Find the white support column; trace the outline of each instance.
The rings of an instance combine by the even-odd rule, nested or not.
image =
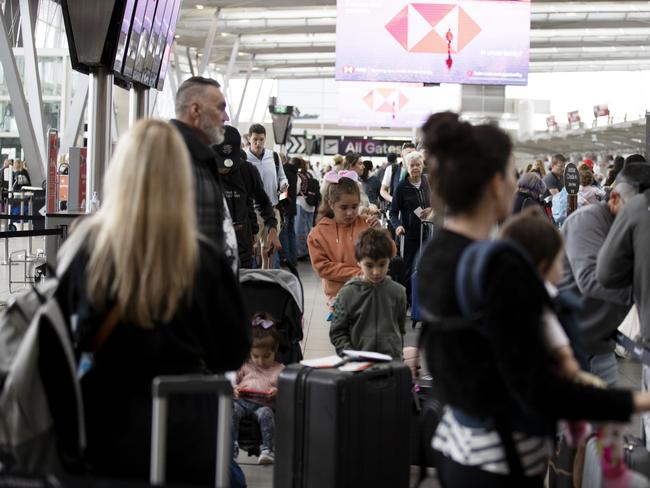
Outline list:
[[[34,32],[32,28],[32,14],[29,0],[20,0],[21,27],[23,40],[24,64],[25,69],[24,76],[24,83],[26,87],[29,111],[33,126],[38,150],[40,154],[40,160],[45,162],[46,158],[46,139],[43,112],[42,94],[38,66],[38,60],[35,45]]]
[[[224,78],[224,82],[223,93],[226,94],[228,89],[228,84],[233,72],[235,63],[238,55],[241,37],[242,36],[238,35],[235,40],[231,53],[230,59],[228,64],[226,73]]]
[[[88,120],[89,130],[87,176],[87,211],[91,211],[91,201],[93,192],[97,192],[101,202],[104,176],[110,160],[112,149],[111,127],[113,75],[107,68],[100,68],[90,73],[89,88],[89,113]]]
[[[264,69],[263,77],[260,80],[260,84],[255,101],[252,113],[251,112],[251,117],[250,124],[254,123],[256,122],[255,118],[255,114],[258,105],[266,75],[266,69]]]
[[[68,112],[60,144],[59,154],[63,154],[68,152],[70,147],[74,145],[82,125],[83,117],[88,98],[89,84],[89,76],[78,74],[79,81],[75,86],[75,93]]]
[[[158,90],[154,89],[150,89],[152,90],[149,90],[149,99],[148,106],[149,110],[148,117],[155,117],[155,115],[157,108],[157,103],[159,95],[159,94]]]
[[[212,47],[214,44],[218,23],[220,12],[220,8],[217,8],[214,13],[205,42],[203,51],[203,55],[201,61],[198,71],[199,76],[205,76],[207,71],[211,54]]]
[[[249,83],[253,68],[256,54],[253,54],[249,65],[246,78],[245,83],[242,94],[236,114],[234,121],[235,126],[238,124],[240,117],[245,97]]]
[[[180,57],[178,53],[176,41],[172,45],[173,62],[174,70],[173,74],[170,77],[170,79],[174,79],[172,86],[173,90],[173,95],[175,96],[178,89],[183,81],[182,75],[180,67]]]
[[[0,63],[3,69],[5,81],[7,86],[15,117],[21,143],[26,159],[30,165],[31,180],[39,182],[45,180],[45,161],[41,157],[37,144],[36,137],[30,116],[21,78],[18,72],[12,46],[6,30],[4,21],[0,19]]]
[[[189,67],[191,76],[194,77],[195,75],[194,67],[192,61],[189,47],[186,47],[186,54]]]

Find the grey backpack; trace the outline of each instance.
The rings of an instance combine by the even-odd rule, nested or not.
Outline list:
[[[60,453],[65,452],[77,454],[82,453],[86,443],[82,398],[72,341],[68,327],[55,296],[59,280],[55,277],[46,280],[16,298],[0,316],[0,471],[19,471],[25,473],[59,473],[62,467]],[[64,433],[54,425],[65,426]]]

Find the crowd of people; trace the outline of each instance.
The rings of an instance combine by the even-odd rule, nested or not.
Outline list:
[[[237,281],[239,269],[287,267],[295,273],[298,261],[308,259],[321,280],[331,317],[330,338],[335,350],[356,349],[385,353],[396,361],[404,361],[405,322],[416,295],[424,318],[419,344],[446,410],[432,440],[441,485],[542,487],[559,420],[628,422],[633,414],[650,412],[650,393],[616,389],[617,366],[612,335],[634,303],[640,311],[642,336],[650,329],[650,195],[650,165],[639,155],[613,161],[608,174],[595,173],[593,159],[581,161],[579,209],[571,214],[563,203],[565,157],[561,153],[517,171],[510,137],[494,125],[471,125],[452,113],[433,114],[423,127],[419,147],[409,142],[377,168],[355,152],[334,158],[331,165],[314,165],[299,157],[286,158],[267,147],[265,126],[253,123],[243,139],[237,128],[224,124],[226,102],[217,81],[194,76],[178,87],[175,120],[143,120],[121,138],[108,170],[101,209],[77,223],[61,251],[57,297],[70,324],[78,358],[90,356],[92,365],[81,377],[88,441],[83,465],[96,475],[146,479],[149,472],[152,379],[157,375],[236,371],[231,486],[246,486],[237,463],[239,420],[252,415],[261,426],[260,464],[274,463],[274,405],[280,373],[278,319],[261,310],[247,317]],[[175,397],[169,432],[169,482],[210,482],[214,472],[217,401],[211,397]],[[62,457],[72,470],[81,453],[64,452]],[[584,379],[587,372],[603,380],[600,386]],[[644,367],[644,386],[650,385],[650,369]],[[406,273],[395,273],[393,267],[401,262]]]

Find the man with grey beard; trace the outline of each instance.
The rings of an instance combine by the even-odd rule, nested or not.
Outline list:
[[[224,137],[224,124],[226,103],[218,82],[210,78],[192,77],[183,82],[177,92],[175,102],[176,119],[170,121],[179,131],[185,142],[192,162],[198,227],[200,232],[214,243],[218,249],[225,253],[231,263],[233,271],[237,272],[237,251],[236,236],[218,179],[218,165],[213,151],[210,146],[223,143]]]

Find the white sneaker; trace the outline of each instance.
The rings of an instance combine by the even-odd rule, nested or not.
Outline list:
[[[261,465],[269,465],[274,463],[274,454],[272,451],[266,450],[262,450],[262,451],[258,459],[258,464]]]

